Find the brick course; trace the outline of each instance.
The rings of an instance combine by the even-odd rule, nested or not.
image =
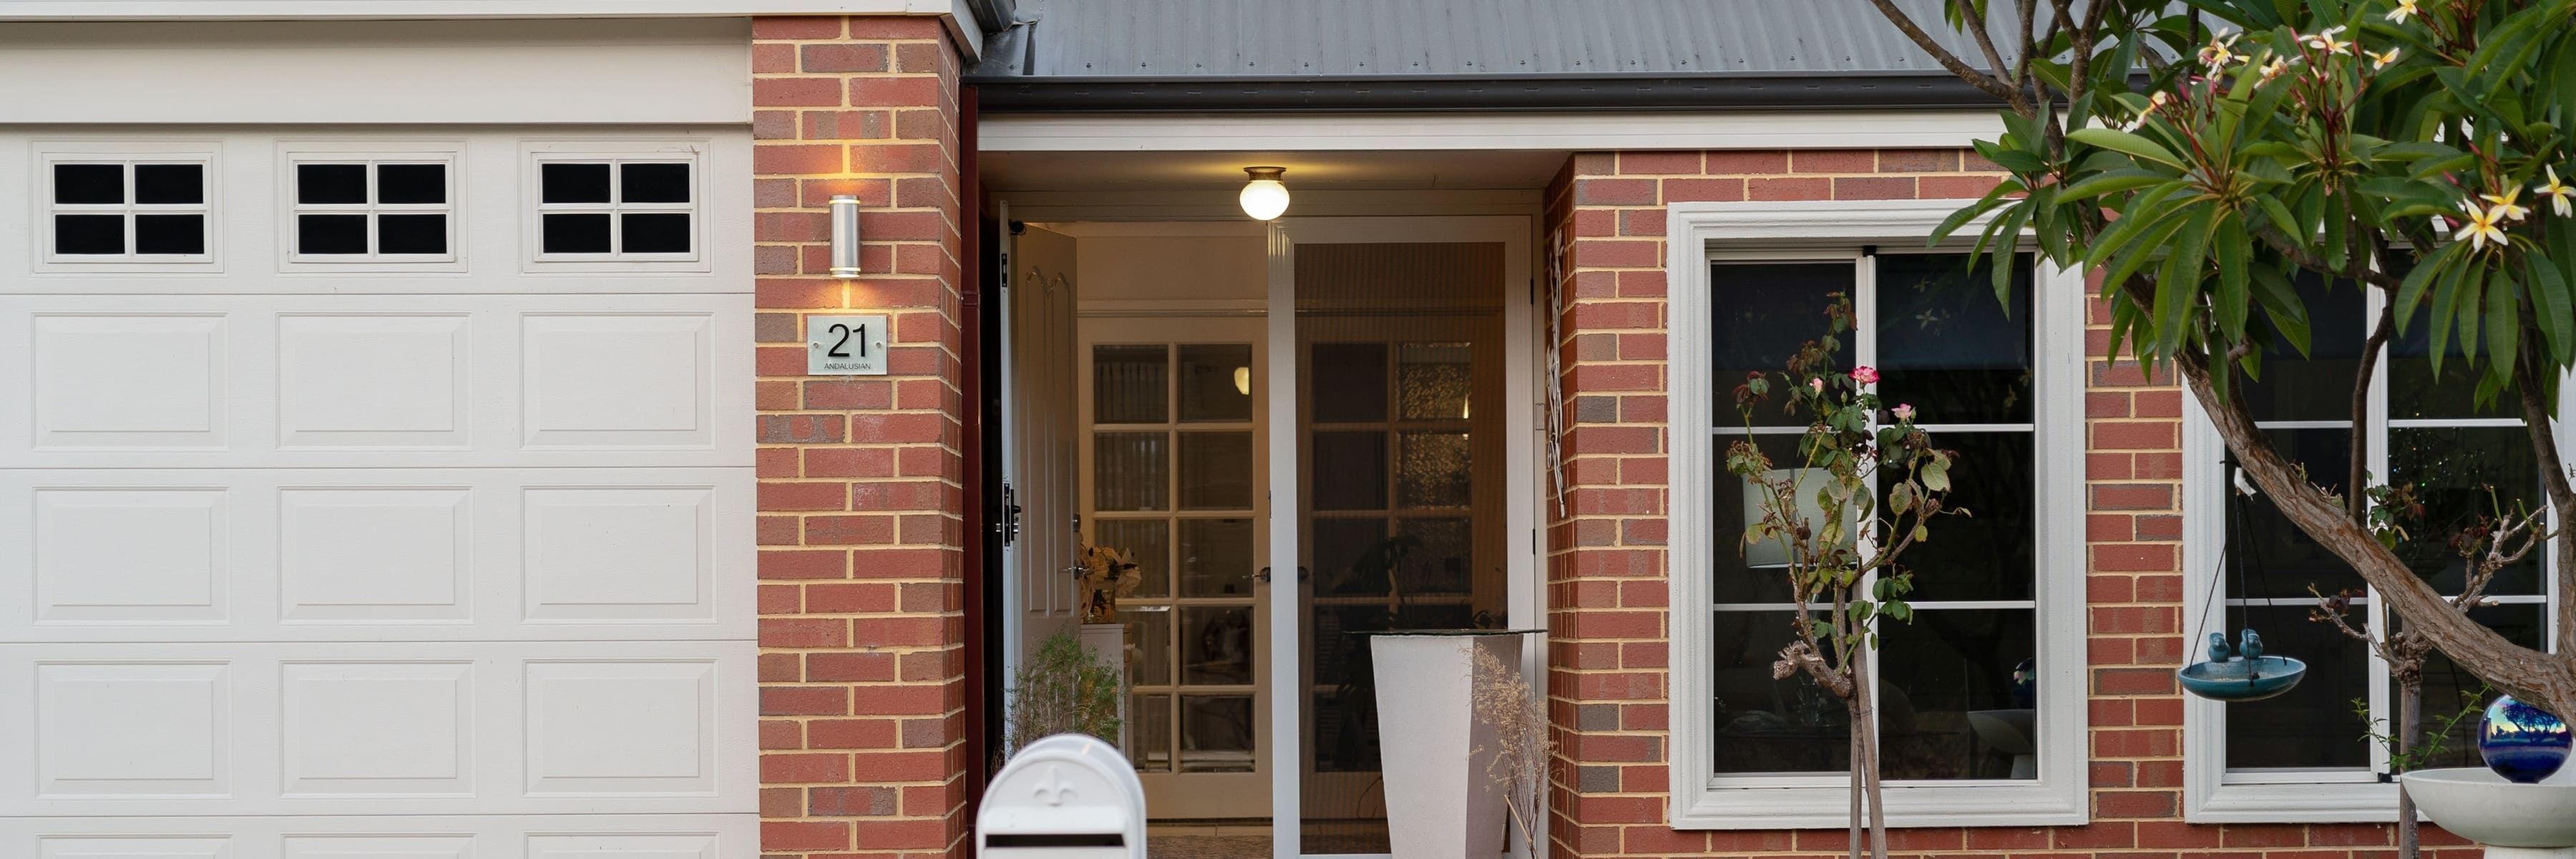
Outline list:
[[[1992,188],[2002,174],[1973,153],[1950,150],[1576,153],[1547,192],[1547,218],[1566,264],[1561,324],[1567,431],[1563,447],[1573,515],[1550,521],[1546,572],[1551,607],[1549,709],[1559,728],[1549,831],[1557,857],[1840,854],[1843,830],[1678,832],[1665,825],[1667,794],[1667,555],[1667,375],[1661,341],[1665,322],[1665,204],[1685,201],[1973,198]],[[2343,825],[2192,826],[2181,822],[2181,699],[2171,674],[2187,651],[2181,638],[2179,390],[2167,379],[2148,379],[2134,365],[2105,358],[2108,316],[2096,303],[2088,315],[2086,584],[2091,672],[2092,825],[2054,828],[1934,828],[1891,831],[1891,849],[1911,855],[2033,855],[2039,851],[2131,857],[2257,853],[2357,859],[2389,855],[2389,827]],[[2428,829],[2428,845],[2458,843]],[[2442,859],[2475,851],[2427,850]]]
[[[753,28],[759,444],[761,844],[764,856],[899,857],[965,856],[966,724],[960,294],[961,216],[957,90],[960,56],[937,17],[761,17]],[[887,378],[805,378],[804,314],[860,311],[892,313],[897,335]],[[828,277],[828,197],[843,192],[861,196],[864,276],[847,282]]]

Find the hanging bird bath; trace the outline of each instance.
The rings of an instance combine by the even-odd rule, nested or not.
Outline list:
[[[2177,670],[2177,678],[2186,691],[2204,698],[2228,702],[2263,700],[2286,692],[2303,680],[2306,667],[2303,661],[2288,657],[2263,655],[2261,638],[2252,629],[2246,629],[2240,646],[2231,650],[2222,633],[2210,633],[2209,659]]]

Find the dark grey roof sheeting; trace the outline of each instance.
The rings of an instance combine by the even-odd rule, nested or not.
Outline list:
[[[1022,24],[994,36],[971,76],[979,79],[1041,77],[1337,77],[1396,78],[1420,75],[1490,77],[1612,74],[1781,76],[1946,73],[1865,0],[1019,0],[1016,13]],[[1941,0],[1895,0],[1921,25],[1965,59],[1984,64],[1973,41],[1943,24]],[[2009,2],[1991,4],[1999,18],[2009,16]]]

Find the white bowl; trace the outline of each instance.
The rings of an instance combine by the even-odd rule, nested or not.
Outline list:
[[[2576,780],[2567,779],[2568,770],[2534,785],[2513,783],[2485,768],[2443,768],[2404,773],[2398,776],[2422,813],[2452,833],[2493,847],[2556,848],[2576,847]]]

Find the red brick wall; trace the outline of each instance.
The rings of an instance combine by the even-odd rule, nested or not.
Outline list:
[[[966,666],[962,589],[963,524],[960,287],[961,255],[956,47],[935,17],[780,17],[755,20],[753,42],[759,441],[760,766],[764,856],[965,856]],[[805,377],[802,313],[891,312],[896,335],[885,377]],[[828,277],[828,196],[846,193],[861,198],[864,277],[847,282]]]
[[[1560,747],[1549,830],[1559,857],[1840,853],[1844,831],[1675,831],[1668,827],[1669,675],[1666,531],[1667,494],[1665,204],[1682,201],[1973,198],[1990,189],[2000,174],[1982,159],[1950,149],[1577,153],[1548,191],[1548,223],[1561,234],[1567,279],[1560,313],[1567,413],[1564,455],[1573,515],[1550,522],[1547,582],[1552,613],[1549,691]],[[2190,826],[2181,821],[2181,699],[2171,674],[2184,653],[2181,631],[2179,389],[2104,360],[2108,315],[2096,305],[2088,325],[2088,558],[2092,825],[2060,828],[1913,829],[1891,833],[1892,848],[1910,854],[2029,855],[2040,851],[2144,859],[2214,851],[2326,857],[2385,855],[2393,841],[2388,827],[2365,825]],[[2427,844],[2461,843],[2428,828]]]

